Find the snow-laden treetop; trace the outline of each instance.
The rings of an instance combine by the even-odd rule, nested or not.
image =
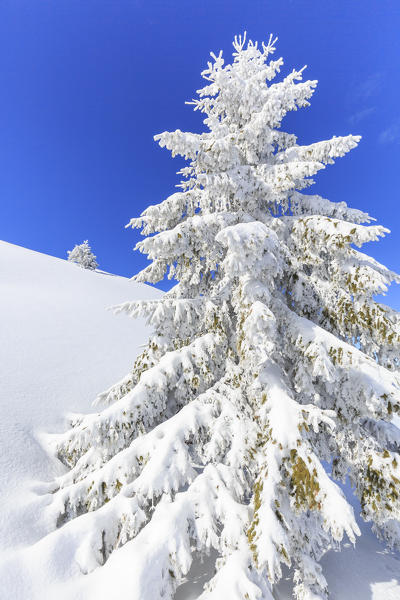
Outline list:
[[[194,556],[217,550],[216,574],[206,586],[201,599],[255,600],[272,598],[274,583],[282,577],[281,562],[294,566],[295,594],[299,600],[325,599],[329,591],[318,561],[329,548],[337,548],[345,534],[353,543],[359,531],[352,509],[334,480],[348,477],[362,505],[362,515],[391,546],[400,542],[399,463],[400,433],[391,423],[393,412],[400,410],[400,379],[397,371],[400,340],[399,315],[373,298],[399,277],[356,248],[387,233],[383,227],[371,225],[368,214],[305,192],[317,172],[358,145],[360,136],[337,137],[305,146],[298,145],[295,136],[279,129],[286,112],[308,106],[317,81],[302,81],[303,68],[274,83],[284,61],[272,59],[276,40],[259,45],[240,37],[234,40],[233,63],[225,64],[222,54],[214,55],[203,75],[207,82],[192,105],[203,114],[207,132],[197,134],[178,131],[156,135],[159,144],[188,159],[189,165],[180,171],[182,189],[129,223],[148,237],[137,245],[152,262],[135,280],[156,283],[166,275],[179,281],[161,300],[125,303],[117,309],[133,316],[145,315],[155,331],[129,376],[100,396],[99,401],[109,405],[99,413],[75,418],[71,431],[57,438],[58,455],[72,470],[59,479],[51,511],[78,545],[76,559],[86,572],[103,563],[120,545],[129,557],[138,600],[167,600],[187,574]],[[333,467],[328,474],[323,461]]]
[[[68,257],[68,261],[78,264],[80,267],[91,270],[95,270],[98,266],[95,255],[94,255],[88,242],[86,239],[82,244],[76,244],[72,251],[67,251]]]

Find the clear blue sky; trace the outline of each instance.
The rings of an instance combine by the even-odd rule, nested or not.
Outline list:
[[[397,176],[400,172],[400,0],[202,0],[139,1],[115,0],[2,0],[0,6],[0,237],[4,240],[63,258],[68,250],[88,237],[103,270],[130,276],[146,264],[145,258],[131,251],[139,235],[123,227],[131,217],[174,192],[180,162],[152,141],[154,133],[176,129],[202,131],[201,117],[184,104],[201,84],[200,74],[211,50],[230,54],[233,36],[246,30],[253,39],[263,40],[272,32],[279,36],[278,53],[284,57],[286,70],[308,64],[307,76],[320,82],[311,107],[288,116],[283,128],[297,134],[302,144],[352,132],[364,136],[359,148],[317,176],[318,184],[309,190],[368,211],[393,232],[383,241],[365,249],[394,270],[400,271],[400,218]],[[392,292],[387,302],[400,309],[400,288]]]

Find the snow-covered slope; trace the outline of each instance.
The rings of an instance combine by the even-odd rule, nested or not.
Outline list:
[[[44,433],[65,430],[67,412],[88,412],[95,395],[127,373],[140,346],[149,335],[143,322],[133,321],[106,311],[107,307],[125,300],[159,297],[160,292],[120,277],[83,270],[64,261],[0,242],[0,410],[0,600],[121,600],[130,598],[131,564],[128,545],[114,552],[107,564],[87,576],[81,575],[74,558],[75,552],[74,539],[63,534],[63,528],[51,533],[51,526],[46,519],[46,506],[49,499],[47,482],[62,471],[62,466],[47,454]],[[355,548],[344,542],[341,554],[327,553],[322,562],[333,600],[400,600],[400,559],[398,554],[385,550],[370,532],[369,526],[361,524],[363,534]],[[207,565],[196,564],[190,575],[190,581],[178,590],[176,600],[194,600],[200,593]],[[291,590],[287,576],[276,589],[277,600],[289,600]]]
[[[0,241],[0,412],[0,561],[3,566],[17,547],[34,543],[46,532],[46,525],[41,518],[43,499],[37,495],[41,482],[51,480],[61,467],[46,452],[40,442],[40,435],[46,432],[63,431],[66,426],[65,417],[67,412],[88,412],[95,396],[128,372],[140,344],[146,343],[148,332],[144,323],[113,315],[107,307],[128,299],[160,297],[160,292],[152,288],[117,276],[84,270],[71,263]],[[0,579],[0,597],[32,599],[27,590],[18,596],[15,580],[9,579],[10,588],[4,588],[4,575]]]

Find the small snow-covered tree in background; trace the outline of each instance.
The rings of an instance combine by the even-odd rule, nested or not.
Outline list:
[[[76,417],[69,432],[56,438],[58,456],[71,469],[60,478],[50,510],[78,544],[76,559],[85,573],[101,565],[123,544],[137,592],[132,600],[167,600],[187,574],[194,557],[218,551],[215,573],[201,596],[201,600],[252,600],[273,598],[273,584],[282,577],[282,563],[293,566],[296,599],[326,599],[329,591],[318,560],[330,548],[339,549],[344,535],[353,543],[360,533],[351,506],[334,480],[349,479],[362,507],[362,516],[391,547],[400,542],[400,432],[390,421],[400,407],[400,381],[397,369],[400,340],[400,315],[372,298],[399,277],[356,248],[387,233],[363,212],[303,191],[313,184],[312,176],[356,146],[360,137],[351,135],[301,146],[294,135],[279,129],[286,112],[308,106],[317,81],[302,81],[302,69],[293,71],[277,83],[271,83],[283,65],[283,59],[271,60],[276,41],[259,45],[241,38],[234,40],[233,63],[225,64],[221,53],[213,56],[202,76],[208,81],[192,104],[205,118],[206,132],[199,134],[176,131],[155,136],[161,146],[190,160],[182,171],[182,189],[129,223],[148,237],[137,246],[152,262],[135,281],[157,283],[166,275],[179,281],[161,300],[125,303],[117,308],[133,317],[144,315],[155,332],[129,375],[97,399],[106,407],[94,414]],[[324,468],[323,460],[331,465],[331,473]]]
[[[87,239],[83,243],[75,246],[72,251],[67,251],[68,257],[68,261],[73,262],[86,269],[94,270],[98,267],[98,263],[96,261],[96,256],[92,252],[92,251]]]

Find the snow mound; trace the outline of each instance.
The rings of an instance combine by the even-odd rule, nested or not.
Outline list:
[[[97,395],[128,372],[140,345],[146,341],[149,332],[143,321],[114,316],[106,307],[130,300],[158,298],[162,293],[153,288],[98,271],[87,271],[65,261],[0,242],[0,308],[2,317],[0,355],[0,405],[2,417],[0,423],[0,600],[75,600],[128,599],[133,596],[130,556],[126,546],[117,550],[105,566],[86,576],[81,574],[75,559],[74,538],[63,533],[63,528],[53,532],[45,517],[51,489],[47,483],[63,472],[63,466],[47,453],[44,441],[46,433],[64,431],[67,425],[66,414],[73,412],[88,412],[92,410],[91,403]],[[384,548],[371,533],[368,525],[360,523],[362,534],[355,547],[345,542],[341,553],[328,553],[321,562],[331,591],[331,600],[400,600],[400,556]],[[175,600],[193,600],[199,596],[204,581],[212,575],[212,568],[206,561],[203,565],[195,564],[189,574],[189,581],[178,589]],[[277,600],[288,600],[291,596],[290,572],[275,589]],[[353,501],[356,515],[361,511]]]
[[[85,270],[69,262],[0,241],[0,308],[1,316],[0,373],[0,406],[2,417],[0,421],[0,569],[9,560],[13,551],[35,542],[49,531],[41,518],[43,505],[43,482],[50,481],[63,470],[62,465],[48,455],[41,442],[42,433],[64,431],[67,425],[66,414],[72,412],[89,412],[95,396],[129,371],[139,347],[147,341],[148,330],[143,321],[136,321],[116,316],[106,308],[129,299],[160,298],[161,292],[148,286],[106,273]],[[14,579],[9,571],[1,577],[0,597],[31,599],[35,598],[29,590],[29,576],[26,589],[19,592],[18,579],[24,579],[23,572]],[[12,587],[4,587],[5,580]]]

